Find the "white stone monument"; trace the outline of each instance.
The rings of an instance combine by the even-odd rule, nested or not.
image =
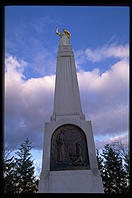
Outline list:
[[[55,85],[54,104],[54,108],[52,116],[50,122],[45,123],[43,152],[42,169],[40,177],[39,188],[39,193],[103,193],[103,186],[101,177],[98,168],[97,164],[95,147],[92,129],[91,121],[86,121],[81,106],[80,97],[75,65],[74,56],[72,49],[72,47],[69,42],[71,35],[66,29],[63,29],[63,33],[59,33],[56,27],[56,32],[60,37],[60,42],[58,51],[57,62],[56,80]]]

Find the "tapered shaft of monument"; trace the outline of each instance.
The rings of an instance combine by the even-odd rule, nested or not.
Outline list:
[[[39,193],[103,193],[103,186],[101,178],[99,174],[97,163],[95,146],[93,136],[91,121],[86,121],[82,111],[78,84],[75,65],[74,56],[72,49],[72,46],[68,43],[71,35],[65,28],[61,34],[56,27],[56,32],[60,37],[60,42],[58,52],[57,60],[56,79],[55,86],[54,105],[54,109],[53,114],[51,117],[51,121],[45,123],[44,136],[43,158],[42,162],[42,169],[40,177],[39,188]]]
[[[79,90],[77,78],[76,71],[74,56],[71,45],[59,45],[57,60],[56,78],[55,87],[54,105],[54,109],[52,118],[58,116],[62,116],[71,115],[78,116],[78,117],[83,119],[84,117],[81,106]]]

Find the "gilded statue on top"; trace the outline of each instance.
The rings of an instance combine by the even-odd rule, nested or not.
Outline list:
[[[56,27],[56,34],[60,36],[60,45],[68,45],[70,40],[71,35],[69,31],[68,31],[64,28],[62,33],[61,33],[58,31],[58,27]]]

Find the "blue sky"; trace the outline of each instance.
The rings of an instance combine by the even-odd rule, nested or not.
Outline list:
[[[129,43],[129,7],[111,7],[107,6],[103,7],[97,6],[47,6],[14,6],[16,7],[6,6],[6,21],[5,25],[7,45],[8,52],[18,56],[28,62],[32,62],[34,54],[38,51],[38,48],[44,50],[44,48],[50,52],[50,58],[55,58],[58,42],[55,32],[55,27],[58,26],[62,30],[64,26],[72,32],[71,42],[74,50],[82,49],[83,50],[88,47],[92,49],[102,46],[106,44],[112,43],[123,44]],[[90,62],[83,64],[83,69],[88,71],[92,69],[98,65],[95,62],[92,66]],[[103,62],[101,66],[101,70],[104,71],[106,70],[106,62]],[[29,78],[32,74],[37,77],[36,73],[33,74],[29,69],[28,76]],[[113,63],[117,60],[104,60],[111,63]],[[48,72],[48,67],[44,69]],[[13,48],[9,45],[15,45]],[[53,68],[53,72],[55,73],[55,68]],[[38,75],[42,75],[39,72]]]
[[[129,28],[130,21],[129,18],[129,7],[117,6],[27,6],[6,6],[5,10],[5,90],[5,137],[11,147],[15,148],[25,140],[25,137],[29,137],[34,146],[34,155],[37,164],[41,167],[41,163],[43,139],[43,130],[44,122],[48,122],[53,110],[53,100],[55,80],[56,65],[56,61],[59,39],[55,32],[56,25],[58,26],[60,33],[64,27],[71,32],[72,36],[70,42],[74,52],[80,92],[83,112],[84,112],[87,120],[92,120],[95,143],[97,148],[102,148],[104,144],[117,140],[128,142],[128,120],[129,98]]]

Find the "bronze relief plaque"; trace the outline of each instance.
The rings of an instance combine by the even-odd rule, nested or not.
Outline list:
[[[66,125],[64,125],[55,130],[55,131],[52,136],[51,140],[51,144],[50,163],[50,169],[51,171],[62,170],[72,170],[89,169],[89,161],[88,154],[86,137],[83,131],[78,127],[74,125],[68,124]]]

